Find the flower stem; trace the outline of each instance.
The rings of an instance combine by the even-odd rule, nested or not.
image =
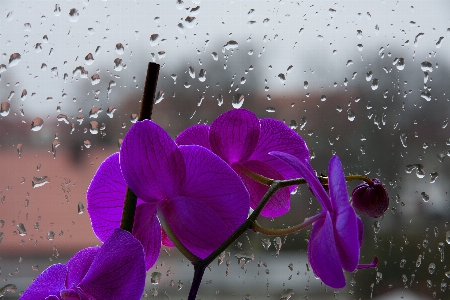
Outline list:
[[[148,65],[147,73],[145,82],[143,95],[141,103],[140,114],[138,120],[141,121],[147,119],[151,119],[156,89],[159,73],[160,65],[155,63],[150,62]],[[137,197],[131,189],[127,187],[125,200],[121,223],[120,228],[129,232],[132,233],[134,219],[136,208],[137,201]]]
[[[278,229],[271,229],[262,227],[257,221],[253,221],[253,225],[252,229],[256,232],[262,233],[269,236],[274,236],[285,235],[297,232],[306,228],[311,225],[315,222],[325,217],[325,213],[320,213],[307,219],[302,223],[288,228]]]

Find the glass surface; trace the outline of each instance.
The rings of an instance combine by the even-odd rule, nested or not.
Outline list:
[[[137,118],[148,62],[153,61],[161,65],[153,120],[175,137],[186,127],[196,124],[210,124],[220,113],[241,107],[253,111],[261,118],[274,118],[284,121],[304,138],[311,152],[313,168],[325,174],[332,154],[339,154],[346,174],[360,174],[380,178],[388,190],[391,202],[388,211],[379,219],[362,217],[365,227],[361,263],[370,263],[375,255],[379,258],[378,268],[346,273],[347,287],[339,291],[325,287],[308,267],[307,252],[308,230],[276,239],[248,231],[227,252],[222,264],[213,263],[204,276],[198,299],[416,299],[447,299],[450,270],[447,266],[450,240],[448,191],[450,144],[448,123],[450,108],[447,92],[449,73],[450,5],[448,1],[208,1],[204,0],[136,1],[84,1],[2,1],[0,15],[0,286],[16,284],[17,292],[4,294],[6,299],[16,299],[38,274],[54,263],[65,263],[77,250],[100,243],[92,232],[85,198],[88,185],[99,165],[106,157],[117,151],[124,136]],[[148,272],[145,298],[187,299],[194,268],[176,249],[162,248],[158,263]],[[275,220],[260,218],[262,224],[272,227],[284,227],[298,224],[320,208],[306,186],[301,186],[292,197],[290,212]],[[237,256],[249,255],[248,263],[239,263]],[[350,194],[357,183],[351,181],[348,185]]]

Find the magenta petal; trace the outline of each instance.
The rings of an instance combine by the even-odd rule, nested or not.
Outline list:
[[[132,233],[135,238],[140,241],[144,249],[145,257],[146,270],[149,270],[155,263],[159,256],[160,251],[161,247],[161,227],[158,219],[156,213],[156,204],[142,203],[137,205],[134,224]]]
[[[175,247],[174,243],[172,242],[167,234],[161,226],[161,228],[162,244],[167,247]]]
[[[327,212],[324,220],[319,220],[313,225],[310,240],[308,246],[308,256],[310,264],[315,274],[327,285],[333,288],[342,288],[346,286],[345,278],[337,251],[333,230],[333,224],[329,212]]]
[[[363,242],[364,230],[364,225],[362,221],[359,217],[357,217],[358,229],[359,237],[358,235],[359,247],[361,248]]]
[[[19,300],[28,300],[47,299],[45,298],[52,295],[59,296],[61,290],[66,289],[65,284],[67,273],[67,266],[62,264],[56,264],[51,266],[42,272],[31,284],[28,288],[22,295]]]
[[[210,151],[204,148],[196,146],[179,146],[185,160],[186,170],[186,177],[181,195],[185,196],[189,198],[193,198],[207,206],[215,212],[221,218],[216,221],[222,221],[231,232],[237,229],[247,218],[250,205],[249,195],[246,188],[237,174],[232,168],[216,155]]]
[[[265,217],[278,217],[289,211],[290,207],[290,189],[284,188],[275,193],[262,210],[261,215]],[[240,171],[238,173],[250,193],[251,201],[251,208],[255,209],[265,194],[268,190],[268,187],[250,178]],[[283,176],[280,174],[270,166],[260,161],[247,161],[242,165],[246,168],[256,173],[272,179],[283,179]],[[239,170],[239,167],[235,168]]]
[[[66,265],[68,269],[68,271],[66,283],[66,287],[70,289],[71,288],[78,285],[82,280],[84,278],[97,254],[101,247],[90,247],[82,250],[78,252],[68,261]]]
[[[315,174],[312,173],[312,169],[310,165],[305,163],[301,161],[297,158],[289,154],[277,151],[274,151],[269,153],[278,158],[286,163],[290,165],[298,172],[303,175],[304,179],[308,182],[308,184],[316,197],[323,207],[329,211],[333,211],[329,197],[325,190],[319,181]]]
[[[100,166],[94,176],[89,186],[87,193],[87,208],[91,221],[93,230],[96,235],[102,242],[106,241],[116,228],[120,227],[120,225],[126,191],[126,184],[121,173],[119,163],[119,153],[115,153],[107,158]]]
[[[116,229],[109,239],[106,241],[99,251],[84,279],[80,282],[79,287],[81,290],[98,299],[121,300],[125,299],[136,300],[140,299],[144,290],[146,273],[145,271],[144,252],[141,243],[129,233],[121,229]]]
[[[135,194],[144,201],[149,202],[155,202],[178,194],[181,184],[185,177],[185,168],[183,158],[175,143],[163,128],[149,120],[145,120],[138,122],[132,126],[125,137],[120,150],[120,165],[123,176],[128,185]]]
[[[260,133],[260,125],[258,117],[253,113],[244,109],[234,109],[236,110],[231,110],[221,115],[215,120],[212,123],[210,129],[210,142],[212,151],[230,164],[237,162],[243,162],[249,158],[257,145]]]
[[[175,140],[176,145],[197,145],[202,146],[208,149],[211,149],[209,138],[209,133],[210,127],[207,125],[196,125],[188,128],[179,134]]]
[[[171,199],[161,206],[161,212],[171,229],[183,245],[195,255],[201,258],[205,258],[210,254],[232,234],[232,232],[218,214],[217,212],[202,202],[196,199],[181,196]]]
[[[261,161],[270,166],[284,177],[281,179],[290,179],[302,177],[295,169],[268,153],[272,151],[277,151],[290,154],[302,161],[309,163],[309,151],[304,140],[294,131],[281,121],[270,119],[260,119],[261,128],[261,132],[259,140],[254,152],[250,158],[250,160],[256,160]],[[296,186],[291,186],[290,191],[294,190]]]
[[[330,161],[328,170],[329,188],[330,196],[334,211],[335,229],[337,246],[343,269],[351,272],[355,270],[358,264],[360,248],[359,239],[359,231],[357,217],[353,208],[350,204],[345,178],[339,158],[335,155]]]

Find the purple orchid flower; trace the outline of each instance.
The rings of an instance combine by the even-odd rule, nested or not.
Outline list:
[[[290,165],[303,175],[308,184],[322,206],[323,210],[318,215],[318,219],[313,225],[308,247],[308,258],[311,266],[315,274],[327,285],[333,288],[343,288],[346,284],[345,278],[342,269],[351,272],[358,268],[366,268],[375,267],[377,259],[371,264],[358,265],[363,237],[363,224],[361,220],[355,213],[354,209],[350,204],[345,177],[340,160],[337,156],[331,158],[328,169],[329,196],[315,175],[310,171],[311,167],[289,154],[278,152],[272,152],[270,153]]]
[[[141,299],[144,290],[146,277],[143,246],[129,233],[120,229],[116,229],[110,237],[103,245],[84,249],[75,254],[66,264],[54,264],[41,273],[21,296],[19,300],[101,300],[105,299],[116,300],[131,299]]]
[[[248,177],[243,170],[246,169],[269,178],[281,180],[302,177],[296,170],[267,153],[274,151],[278,151],[290,154],[305,162],[309,162],[309,151],[303,139],[283,122],[272,119],[260,119],[253,113],[244,109],[237,109],[226,112],[213,121],[211,126],[203,125],[198,125],[188,128],[179,135],[175,141],[178,145],[200,145],[214,152],[232,167],[242,179],[250,194],[251,200],[251,207],[254,209],[267,191],[268,187]],[[290,210],[290,194],[296,187],[291,187],[279,191],[272,197],[262,211],[261,215],[267,217],[278,217]]]
[[[135,123],[125,137],[119,153],[110,156],[99,167],[88,189],[87,196],[88,210],[94,232],[101,241],[107,239],[120,224],[127,184],[138,198],[132,234],[143,244],[146,255],[146,270],[151,269],[159,255],[162,239],[166,238],[165,245],[170,241],[162,233],[158,218],[163,217],[175,235],[186,248],[199,258],[205,258],[226,240],[247,218],[250,204],[249,195],[238,175],[222,160],[212,152],[200,146],[177,146],[164,129],[151,121],[147,120]]]

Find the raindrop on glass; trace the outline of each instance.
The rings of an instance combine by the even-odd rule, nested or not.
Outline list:
[[[77,22],[79,18],[79,13],[77,9],[76,8],[72,8],[71,10],[70,8],[69,14],[69,18],[70,22]]]

